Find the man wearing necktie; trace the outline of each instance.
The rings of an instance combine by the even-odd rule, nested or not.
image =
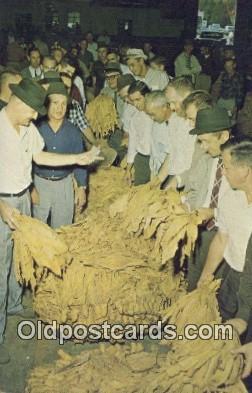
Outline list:
[[[198,205],[191,207],[203,212],[208,218],[201,229],[194,255],[189,261],[188,272],[188,290],[190,291],[196,288],[199,279],[202,272],[209,248],[211,242],[217,231],[216,220],[217,209],[223,196],[230,187],[222,171],[221,146],[229,140],[230,120],[226,110],[215,105],[198,111],[196,119],[195,127],[189,134],[197,135],[197,139],[204,152],[196,164],[192,163],[192,170],[187,172],[188,184],[186,187],[186,193],[190,188],[195,188]],[[221,267],[217,276],[223,273]],[[202,181],[198,184],[200,178]]]
[[[21,73],[21,74],[23,78],[32,79],[36,81],[42,80],[44,76],[43,71],[41,64],[41,56],[40,52],[38,48],[31,48],[28,53],[29,66],[23,69]]]

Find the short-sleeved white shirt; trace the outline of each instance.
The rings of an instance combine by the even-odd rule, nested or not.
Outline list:
[[[245,192],[229,189],[221,199],[219,203],[217,219],[217,224],[221,232],[228,235],[228,242],[224,253],[224,257],[228,264],[236,271],[242,272],[244,267],[246,254],[247,245],[252,232],[252,203],[248,203]]]
[[[152,69],[153,68],[149,68],[144,78],[136,77],[136,79],[143,81],[148,86],[150,90],[162,90],[166,88],[170,81],[170,80],[166,72]]]
[[[150,165],[153,175],[157,174],[162,164],[166,158],[167,154],[169,154],[169,173],[166,175],[179,175],[190,168],[192,162],[192,158],[195,147],[196,136],[193,136],[189,134],[191,127],[189,122],[175,113],[172,113],[169,121],[161,124],[155,123],[152,134],[151,155]]]
[[[0,112],[0,193],[18,193],[22,191],[30,185],[32,180],[31,174],[32,170],[32,160],[34,155],[42,151],[44,147],[44,141],[36,127],[31,123],[28,127],[22,126],[20,128],[20,135],[15,129],[8,118],[4,107]]]
[[[134,113],[130,122],[128,134],[129,134],[127,161],[130,164],[132,164],[137,153],[140,153],[144,155],[150,155],[151,145],[151,136],[153,125],[153,120],[143,111],[138,111],[137,109]]]

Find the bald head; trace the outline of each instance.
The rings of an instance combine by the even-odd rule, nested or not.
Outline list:
[[[0,98],[7,103],[8,103],[12,94],[12,93],[9,86],[11,85],[9,84],[18,84],[21,80],[22,78],[20,74],[16,72],[7,70],[5,71],[3,71],[0,75]]]

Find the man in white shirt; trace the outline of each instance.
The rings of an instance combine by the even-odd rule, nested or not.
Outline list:
[[[192,54],[194,48],[193,41],[191,40],[186,40],[184,44],[184,49],[182,53],[175,59],[175,75],[176,77],[181,76],[186,76],[190,78],[193,84],[194,83],[198,74],[201,72],[201,66],[199,62],[196,57]]]
[[[148,93],[145,100],[145,111],[154,121],[154,125],[152,134],[151,153],[151,157],[150,164],[153,176],[157,176],[162,183],[168,175],[178,175],[190,168],[193,154],[196,137],[189,134],[190,128],[189,123],[175,113],[177,112],[172,112],[164,92],[160,91]]]
[[[196,135],[201,148],[196,147],[191,168],[184,174],[180,177],[185,180],[180,185],[185,185],[185,191],[188,195],[187,201],[192,210],[195,209],[202,211],[206,219],[205,225],[201,229],[193,258],[189,260],[188,273],[188,288],[190,291],[195,289],[198,280],[202,271],[211,241],[217,231],[215,219],[217,210],[221,199],[226,191],[230,189],[228,182],[222,173],[221,146],[227,142],[229,138],[230,120],[226,110],[215,105],[212,105],[198,111],[196,119],[195,128],[189,132]],[[223,274],[219,270],[218,275]],[[203,154],[200,154],[201,150],[203,150]]]
[[[150,159],[151,139],[151,135],[153,123],[152,119],[144,112],[145,104],[145,97],[150,91],[147,85],[140,81],[135,81],[129,88],[128,93],[131,103],[135,106],[136,110],[129,124],[129,130],[128,132],[129,136],[127,160],[126,178],[129,185],[130,185],[134,182],[134,186],[144,184],[150,181],[150,168],[149,163]],[[134,168],[134,174],[132,173]]]
[[[220,311],[224,319],[228,319],[234,317],[238,308],[238,300],[237,295],[245,263],[246,253],[249,240],[252,233],[252,163],[251,159],[252,147],[251,142],[246,142],[234,143],[231,141],[222,147],[223,171],[232,189],[227,192],[220,201],[217,218],[218,224],[218,231],[211,243],[205,265],[198,284],[199,285],[207,279],[212,278],[216,270],[224,258],[226,265],[224,277],[218,296]]]
[[[17,85],[9,85],[13,93],[7,106],[1,110],[0,115],[0,364],[5,364],[10,360],[8,350],[4,343],[4,334],[6,326],[6,314],[17,314],[27,318],[32,317],[24,312],[21,302],[22,294],[22,288],[16,281],[12,259],[12,232],[17,226],[16,218],[19,213],[30,215],[30,201],[29,188],[31,183],[32,161],[40,165],[58,167],[73,165],[87,165],[97,159],[97,153],[90,152],[74,155],[56,154],[43,151],[44,142],[37,129],[31,121],[37,119],[38,113],[45,116],[46,110],[44,103],[47,93],[38,83],[28,79],[24,79]]]
[[[132,74],[126,74],[119,76],[119,77],[117,81],[117,91],[119,96],[124,103],[123,114],[122,112],[121,120],[123,129],[128,135],[129,131],[130,123],[132,117],[136,112],[137,110],[131,103],[128,96],[129,87],[135,82],[135,79]]]
[[[140,80],[148,86],[150,90],[162,90],[166,88],[170,81],[170,79],[166,73],[162,71],[155,70],[148,66],[146,62],[147,58],[142,49],[129,49],[127,52],[127,64],[131,72],[132,72],[136,79]]]

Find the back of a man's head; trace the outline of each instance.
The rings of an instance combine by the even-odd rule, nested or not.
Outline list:
[[[194,105],[197,110],[199,110],[207,108],[213,106],[215,103],[215,101],[211,94],[203,90],[195,90],[183,100],[183,107],[185,111],[190,105]]]
[[[161,107],[167,105],[167,100],[165,94],[165,92],[160,90],[155,90],[157,91],[153,91],[145,95],[145,103],[146,107],[149,106],[157,107]]]
[[[22,79],[20,74],[17,72],[10,70],[4,70],[0,75],[0,93],[1,93],[7,88],[10,83],[19,83],[21,79]]]
[[[129,95],[133,94],[137,92],[144,96],[149,93],[150,93],[150,89],[149,88],[144,82],[138,80],[134,82],[130,85],[128,92]]]
[[[179,96],[183,97],[187,96],[192,93],[194,89],[191,81],[188,77],[182,76],[178,77],[177,77],[172,80],[167,87],[167,89],[169,88],[173,88]]]

